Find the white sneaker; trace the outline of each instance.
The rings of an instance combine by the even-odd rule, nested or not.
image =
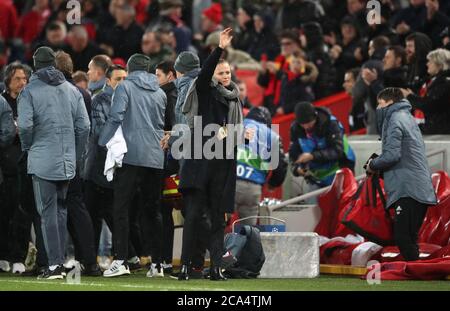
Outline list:
[[[163,268],[162,268],[160,264],[157,268],[157,265],[152,263],[146,275],[146,276],[150,278],[152,277],[163,278],[164,276]]]
[[[14,263],[12,267],[12,273],[15,274],[22,274],[26,269],[24,264],[19,262],[20,263]]]
[[[127,265],[124,265],[124,261],[122,260],[114,260],[110,268],[104,271],[103,276],[106,277],[114,277],[128,274],[129,276],[130,272],[130,271]]]
[[[0,270],[4,272],[9,272],[11,269],[10,264],[9,262],[4,260],[0,260]]]

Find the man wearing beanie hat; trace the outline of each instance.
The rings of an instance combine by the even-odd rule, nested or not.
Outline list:
[[[19,134],[22,145],[22,150],[28,152],[28,168],[27,173],[32,176],[36,206],[41,218],[42,233],[49,266],[38,278],[43,279],[62,279],[64,270],[67,212],[63,205],[70,180],[75,177],[77,166],[80,162],[86,146],[90,123],[82,95],[75,87],[65,80],[64,75],[54,68],[55,64],[55,53],[48,47],[41,47],[33,54],[34,66],[37,71],[31,76],[30,80],[18,97],[18,122]]]
[[[203,34],[205,38],[208,34],[218,30],[222,30],[222,25],[221,25],[223,17],[222,8],[221,4],[219,3],[213,3],[210,7],[204,10],[203,9],[202,16],[201,29],[203,33]]]
[[[161,265],[162,237],[162,222],[160,206],[161,187],[164,159],[164,154],[159,145],[163,135],[164,118],[166,103],[166,95],[159,85],[156,75],[149,73],[151,63],[149,57],[141,54],[134,54],[129,59],[127,65],[129,75],[115,90],[109,116],[99,136],[99,145],[104,146],[112,139],[117,137],[116,131],[121,126],[127,149],[123,159],[122,167],[116,170],[114,177],[114,192],[113,225],[114,229],[113,242],[115,258],[110,268],[104,272],[104,277],[113,277],[131,273],[127,263],[129,244],[129,208],[137,188],[141,189],[144,214],[153,225],[156,245],[152,254],[153,264],[147,273],[147,277],[164,276]]]
[[[289,157],[292,167],[293,176],[303,176],[308,184],[309,191],[330,185],[337,170],[343,167],[348,167],[353,169],[355,162],[355,156],[347,141],[342,124],[326,109],[321,107],[314,107],[310,102],[299,102],[295,108],[295,114],[296,118],[291,127],[291,145],[289,149]]]
[[[186,122],[184,118],[181,110],[189,88],[191,84],[198,75],[200,71],[200,61],[198,57],[195,53],[188,51],[180,53],[175,61],[174,68],[176,71],[177,78],[174,82],[178,92],[178,95],[175,107],[175,119],[177,123],[185,124]]]
[[[253,19],[253,15],[259,10],[253,4],[247,3],[249,4],[244,5],[237,10],[237,14],[236,19],[239,27],[235,36],[234,45],[236,49],[240,50],[247,51],[251,43],[252,39],[252,34],[254,30]]]
[[[306,52],[308,60],[316,65],[319,71],[319,75],[314,85],[314,93],[317,99],[319,99],[334,93],[336,88],[336,68],[333,66],[331,58],[326,49],[323,37],[323,33],[321,25],[316,22],[309,22],[302,25],[300,38],[302,45]]]

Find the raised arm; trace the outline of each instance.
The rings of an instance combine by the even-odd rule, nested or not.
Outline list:
[[[197,88],[201,90],[204,89],[208,89],[216,67],[219,60],[222,54],[223,50],[230,46],[232,38],[233,38],[231,34],[232,30],[231,28],[227,28],[220,33],[220,38],[219,45],[208,57],[205,61],[199,74],[197,81]]]

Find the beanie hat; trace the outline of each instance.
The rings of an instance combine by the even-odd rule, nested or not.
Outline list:
[[[272,122],[272,117],[270,112],[267,107],[261,106],[257,106],[259,107],[255,107],[251,108],[246,117],[247,119],[251,119],[264,124],[270,127],[270,126]]]
[[[175,62],[174,67],[175,70],[181,73],[184,73],[200,68],[200,61],[197,55],[192,52],[187,51],[183,51],[185,52],[180,53]]]
[[[210,6],[210,7],[203,10],[202,14],[212,21],[217,24],[219,24],[221,23],[223,18],[222,11],[222,7],[220,3],[215,3]]]
[[[33,55],[33,58],[35,70],[38,70],[47,67],[52,66],[56,67],[56,63],[55,61],[56,55],[54,51],[50,48],[45,46],[38,48]]]
[[[246,12],[246,14],[252,18],[253,18],[253,16],[258,10],[258,8],[254,6],[255,5],[248,3],[250,4],[246,4],[242,5],[241,9]]]
[[[151,64],[150,59],[148,56],[141,54],[136,53],[132,55],[129,59],[127,63],[127,68],[129,72],[140,71],[144,71],[149,72],[150,70]]]
[[[207,37],[205,42],[206,46],[219,46],[220,40],[220,31],[217,31],[210,33]]]
[[[295,113],[296,119],[299,124],[303,124],[308,123],[312,121],[316,118],[317,114],[315,107],[309,102],[301,102],[296,105],[295,109]]]
[[[302,25],[302,31],[305,36],[306,36],[307,40],[308,48],[312,48],[317,46],[323,43],[323,33],[322,28],[320,24],[316,22],[307,22]]]

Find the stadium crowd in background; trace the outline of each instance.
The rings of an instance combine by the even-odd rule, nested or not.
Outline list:
[[[376,121],[377,94],[386,87],[398,87],[411,104],[414,116],[424,134],[450,134],[450,2],[441,0],[381,0],[380,22],[368,25],[366,0],[259,0],[255,1],[235,0],[214,1],[208,0],[80,0],[80,24],[72,24],[73,10],[65,0],[0,1],[0,201],[0,270],[24,273],[32,223],[38,252],[36,269],[30,272],[45,278],[62,275],[61,258],[65,241],[50,241],[55,235],[64,240],[66,221],[73,242],[75,259],[82,263],[85,275],[101,275],[100,267],[91,259],[97,254],[112,254],[104,241],[112,238],[116,262],[99,261],[106,277],[127,274],[140,267],[139,258],[151,255],[153,260],[147,276],[156,278],[172,271],[172,261],[166,243],[173,244],[173,224],[161,210],[162,178],[177,171],[177,167],[167,149],[173,141],[168,134],[175,124],[184,123],[181,105],[192,92],[191,85],[196,79],[200,108],[218,102],[225,102],[226,110],[205,110],[200,113],[221,126],[232,115],[236,124],[256,124],[258,131],[267,132],[271,117],[295,112],[297,125],[293,134],[305,141],[313,139],[304,125],[311,122],[326,123],[333,117],[325,109],[313,110],[306,104],[344,90],[354,99],[348,122],[352,131],[366,128],[369,134],[380,134]],[[193,163],[182,161],[181,178],[209,169],[205,183],[218,180],[218,184],[206,194],[193,191],[186,191],[187,205],[196,205],[195,215],[185,214],[190,229],[183,239],[184,267],[179,279],[184,281],[195,274],[191,270],[195,256],[203,260],[205,248],[213,252],[212,279],[224,279],[219,270],[218,240],[222,239],[225,211],[232,212],[228,201],[226,208],[206,209],[215,192],[234,199],[238,179],[237,211],[253,216],[257,196],[266,180],[236,177],[236,161],[195,163],[188,173],[182,174]],[[83,142],[68,142],[71,148],[83,148],[83,161],[75,156],[81,150],[59,151],[44,128],[31,129],[30,121],[39,121],[41,117],[33,108],[33,100],[46,102],[45,95],[55,101],[70,97],[72,115],[78,123],[71,135],[83,137],[84,121],[91,121],[86,149]],[[102,172],[108,158],[105,146],[116,136],[120,124],[128,149],[122,166],[114,176],[114,183],[110,183]],[[251,103],[245,93],[247,85],[235,75],[239,69],[257,72],[257,84],[263,88],[262,103]],[[338,141],[328,140],[338,155],[327,159],[334,162],[350,160],[350,168],[355,165],[338,122],[333,122]],[[77,164],[77,169],[62,177],[36,173],[39,161],[61,168]],[[291,147],[290,159],[295,165],[295,175],[314,160],[298,146]],[[215,243],[193,240],[195,226],[204,220],[204,233],[213,227]],[[52,221],[46,219],[43,197],[53,197],[49,194],[58,193],[58,204],[52,205]],[[268,182],[270,186],[279,186],[285,178],[285,159],[279,159],[282,167]],[[70,123],[68,111],[64,111],[66,120],[44,115],[43,122],[52,122],[62,129],[65,123]],[[233,28],[232,41],[224,44],[223,29]],[[245,122],[239,115],[240,108],[251,109]],[[141,134],[142,128],[157,133],[150,139]],[[88,117],[74,107],[80,99]],[[211,174],[211,170],[235,172],[230,175]],[[67,215],[60,213],[62,201],[68,206]],[[28,152],[39,147],[44,149],[42,154]],[[322,153],[310,150],[318,162]],[[243,159],[238,159],[240,167],[249,164]],[[37,146],[39,139],[50,144]],[[235,102],[242,102],[242,108],[234,107]],[[257,105],[265,106],[264,110],[254,110]],[[304,119],[305,109],[312,113]],[[67,163],[58,158],[71,157]]]

